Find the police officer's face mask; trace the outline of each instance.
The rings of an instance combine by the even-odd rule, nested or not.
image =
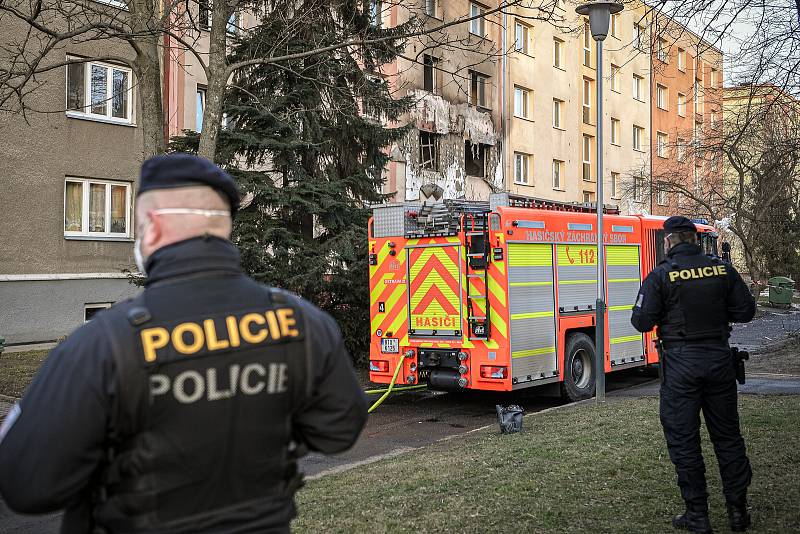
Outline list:
[[[187,208],[163,208],[150,211],[150,213],[158,214],[179,215],[201,215],[207,217],[217,217],[222,216],[229,217],[231,212],[224,210],[210,210]],[[143,255],[141,248],[141,240],[146,231],[147,225],[151,222],[149,215],[137,234],[134,245],[134,257],[137,268],[143,275],[147,275],[145,267],[148,258]]]

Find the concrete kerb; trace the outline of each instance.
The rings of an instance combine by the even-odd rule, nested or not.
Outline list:
[[[393,458],[440,443],[463,437],[475,433],[485,431],[498,425],[491,424],[469,430],[469,431],[444,437],[437,440],[428,445],[417,447],[402,447],[383,454],[372,456],[363,460],[337,466],[304,478],[306,480],[315,480],[329,475],[338,474],[360,467],[378,462],[382,460]],[[594,403],[596,399],[592,398],[581,401],[566,404],[549,408],[524,415],[525,419],[532,418],[539,415],[564,409],[580,407],[590,403]],[[614,402],[613,398],[610,402]]]

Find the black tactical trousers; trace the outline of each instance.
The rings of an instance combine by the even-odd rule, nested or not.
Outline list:
[[[706,506],[707,494],[704,463],[701,448],[699,416],[701,409],[716,453],[726,501],[736,502],[745,497],[751,478],[751,469],[739,427],[735,373],[727,344],[679,344],[667,345],[664,352],[660,401],[660,416],[671,460],[675,466],[679,487],[685,502],[701,506]]]

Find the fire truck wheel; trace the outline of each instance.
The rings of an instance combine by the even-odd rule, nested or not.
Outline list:
[[[593,341],[588,335],[581,333],[570,334],[567,339],[565,355],[564,378],[562,385],[562,396],[572,401],[587,399],[593,396],[595,387],[595,349]]]

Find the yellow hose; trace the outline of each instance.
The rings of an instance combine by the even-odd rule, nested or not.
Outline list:
[[[404,391],[416,389],[421,389],[427,387],[426,384],[411,386],[401,386],[394,390],[394,386],[406,356],[403,352],[401,356],[392,378],[387,389],[383,390],[368,390],[364,393],[371,394],[377,394],[382,392],[384,394],[368,409],[368,413],[372,413],[375,409],[381,405],[383,401],[387,398],[392,391]]]

